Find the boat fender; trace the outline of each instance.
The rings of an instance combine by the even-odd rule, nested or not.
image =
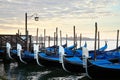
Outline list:
[[[7,42],[6,45],[6,50],[8,55],[10,59],[14,59],[11,57],[10,51],[11,47],[10,43]]]
[[[23,61],[21,57],[22,51],[22,46],[19,44],[17,44],[17,53],[21,62],[25,64],[27,64],[27,62]]]

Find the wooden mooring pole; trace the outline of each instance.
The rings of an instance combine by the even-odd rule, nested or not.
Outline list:
[[[100,47],[100,32],[98,30],[98,51]]]
[[[38,31],[39,29],[37,27],[36,38],[36,44],[38,44]]]
[[[58,54],[57,48],[58,44],[58,28],[56,28],[56,48],[55,53]]]
[[[74,41],[74,45],[75,47],[76,40],[76,36],[75,29],[75,25],[73,28],[73,35],[74,39],[73,43]],[[74,49],[75,51],[75,48]]]
[[[18,33],[20,36],[20,32],[18,28]]]
[[[96,60],[96,49],[97,37],[97,22],[95,22],[95,37],[94,50],[94,60]]]
[[[56,32],[54,32],[54,46],[56,46]],[[56,48],[54,48],[54,54],[56,52]]]
[[[56,32],[54,32],[54,47],[56,44],[56,39],[55,41]]]
[[[48,38],[48,47],[50,47],[50,35]]]
[[[27,30],[27,39],[26,41],[27,45],[27,51],[29,51],[29,32]]]
[[[79,45],[80,43],[80,48],[81,48],[82,36],[82,34],[80,34],[80,41]]]
[[[118,47],[119,37],[119,30],[117,30],[117,37],[116,48],[118,51]]]
[[[44,29],[44,49],[46,46],[46,29]]]
[[[67,40],[68,39],[68,35],[66,34],[66,45],[68,45]],[[66,47],[68,47],[66,46]]]
[[[58,28],[56,28],[56,46],[58,46]]]
[[[75,49],[77,49],[77,33],[75,36],[75,45],[76,43]]]
[[[27,13],[25,13],[25,30],[26,40],[25,49],[28,50],[28,36],[27,23]]]
[[[60,29],[60,44],[62,47],[62,31]]]
[[[43,37],[41,33],[39,39],[40,44],[40,48],[43,48],[44,47],[43,42]]]

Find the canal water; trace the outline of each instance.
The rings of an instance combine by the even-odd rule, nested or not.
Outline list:
[[[36,64],[37,65],[33,64],[35,65],[30,64],[32,65],[24,64],[18,64],[17,62],[13,62],[9,64],[6,64],[2,62],[0,62],[0,80],[90,80],[84,75],[86,74],[78,74],[68,73],[66,72],[62,69],[61,68],[49,67],[45,68],[47,67],[41,67]],[[108,45],[108,50],[111,49],[115,48],[116,47],[115,44],[116,42],[114,41],[112,41],[108,43],[109,47]],[[93,42],[89,41],[91,42],[87,42],[88,46],[88,48],[89,50],[93,49]],[[101,42],[101,46],[104,45],[104,42]],[[71,43],[72,45],[72,42]]]
[[[34,65],[30,64],[32,65],[19,64],[16,62],[8,64],[5,64],[1,62],[0,65],[0,80],[90,80],[86,77],[84,77],[84,74],[74,74],[65,72],[63,69],[57,68],[53,68],[53,67],[51,68],[41,67],[37,65]]]

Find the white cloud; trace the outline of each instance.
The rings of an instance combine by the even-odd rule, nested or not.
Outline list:
[[[80,19],[94,19],[108,16],[112,16],[117,15],[115,16],[120,16],[120,13],[119,13],[112,8],[115,6],[116,6],[120,7],[120,0],[58,0],[60,1],[56,0],[0,0],[0,26],[1,26],[5,27],[1,29],[5,29],[9,26],[13,25],[17,27],[19,27],[15,25],[23,25],[24,27],[24,17],[26,11],[29,14],[27,15],[32,15],[34,13],[39,13],[40,21],[44,23],[45,21],[46,20],[51,21],[52,24],[56,25],[55,22],[57,18],[57,22],[61,21],[62,22],[57,24],[64,24],[66,25],[71,24],[69,25],[80,23]],[[68,21],[65,23],[64,23],[67,19]],[[30,22],[32,21],[27,21]]]
[[[119,0],[98,0],[100,1],[96,0],[59,0],[61,1],[55,0],[27,0],[29,1],[21,0],[2,0],[4,1],[0,1],[1,8],[0,6],[1,13],[0,17],[8,17],[23,16],[24,13],[26,12],[31,13],[38,12],[40,17],[49,18],[59,17],[68,16],[69,18],[69,14],[71,18],[71,15],[76,18],[77,17],[79,17],[83,15],[83,17],[87,17],[91,15],[88,14],[94,14],[92,15],[96,14],[99,18],[99,13],[104,16],[104,13],[109,14],[109,15],[112,14],[112,11],[109,11],[109,7],[111,7],[113,5],[117,4],[117,1]],[[84,15],[85,13],[86,15],[86,16]]]

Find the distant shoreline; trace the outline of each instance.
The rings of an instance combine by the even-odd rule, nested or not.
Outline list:
[[[84,37],[83,36],[82,41],[94,41],[94,38]],[[116,39],[102,39],[99,41],[116,41]],[[68,37],[67,40],[72,41],[75,39],[72,37]],[[44,39],[44,37],[39,37],[39,40],[43,41]],[[52,37],[51,36],[50,41],[54,41],[54,37]],[[36,40],[36,36],[33,36],[33,40],[35,41]],[[66,37],[62,37],[62,40],[66,40]],[[79,37],[75,40],[79,41],[80,40]],[[46,37],[46,41],[48,41],[48,37]],[[60,38],[59,39],[60,41]]]

